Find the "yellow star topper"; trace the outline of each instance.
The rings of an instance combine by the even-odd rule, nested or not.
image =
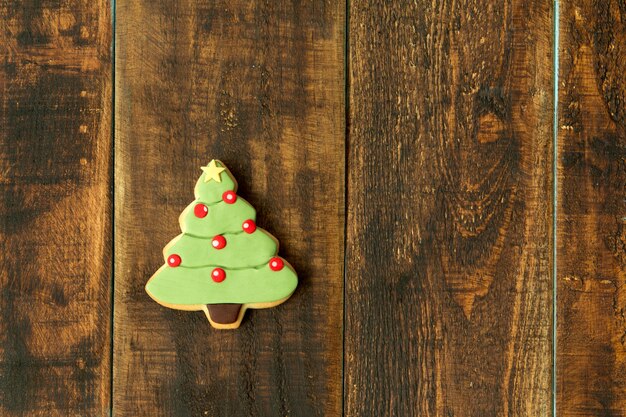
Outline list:
[[[206,166],[201,168],[205,174],[204,182],[209,182],[210,180],[214,180],[219,183],[221,182],[220,174],[226,169],[223,167],[218,167],[215,160],[211,160],[211,162]]]

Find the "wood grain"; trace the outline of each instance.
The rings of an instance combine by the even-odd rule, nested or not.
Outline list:
[[[115,310],[114,413],[121,416],[330,416],[341,414],[341,395],[345,129],[344,116],[344,2],[223,1],[205,0],[118,0],[116,40],[116,132]],[[144,291],[145,282],[163,262],[161,250],[180,230],[177,219],[181,211],[193,200],[193,187],[201,172],[200,167],[215,157],[225,162],[239,182],[239,192],[259,211],[257,223],[275,235],[281,243],[281,253],[299,272],[300,286],[290,301],[273,309],[249,312],[237,331],[212,330],[203,313],[172,311],[153,303]]]
[[[626,41],[626,6],[623,1],[606,1],[577,0],[561,3],[561,22],[558,146],[558,267],[557,412],[559,416],[626,416],[626,226],[625,192],[626,188]]]
[[[53,2],[2,0],[0,6],[0,183],[0,416],[107,416],[110,402],[111,202],[111,110],[112,106],[111,17],[109,1],[64,0]]]
[[[547,416],[551,411],[551,351],[552,91],[552,11],[548,1],[455,1],[400,3],[360,0],[350,2],[349,47],[350,63],[348,185],[345,351],[346,415],[437,416]]]

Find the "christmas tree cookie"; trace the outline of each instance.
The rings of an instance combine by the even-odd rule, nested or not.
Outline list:
[[[291,296],[297,285],[297,275],[287,261],[277,256],[278,242],[270,233],[256,226],[256,211],[249,203],[236,194],[237,182],[223,163],[213,159],[206,167],[202,167],[203,172],[195,187],[196,200],[183,211],[179,219],[182,233],[164,247],[165,264],[152,276],[146,285],[146,292],[158,303],[169,308],[192,311],[204,311],[211,325],[216,328],[238,328],[247,308],[267,308],[279,305]]]

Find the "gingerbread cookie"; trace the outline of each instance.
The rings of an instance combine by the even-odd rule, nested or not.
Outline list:
[[[146,283],[146,292],[158,303],[169,308],[192,311],[203,310],[212,326],[219,329],[238,328],[246,310],[274,307],[284,302],[292,295],[298,283],[296,273],[286,260],[277,256],[278,242],[270,233],[256,226],[256,211],[249,203],[236,194],[237,182],[223,163],[213,159],[206,167],[202,167],[203,172],[194,189],[196,200],[183,211],[179,219],[182,234],[173,239],[163,250],[165,263]]]

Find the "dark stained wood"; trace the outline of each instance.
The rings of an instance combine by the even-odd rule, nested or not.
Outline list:
[[[0,416],[108,416],[110,393],[111,175],[111,110],[112,106],[111,17],[109,1],[63,0],[54,2],[2,0],[0,4],[0,364]]]
[[[547,416],[551,413],[552,123],[552,9],[548,1],[457,1],[398,3],[360,0],[350,2],[349,47],[350,64],[347,251],[346,277],[345,370],[346,416]]]
[[[114,414],[121,416],[332,416],[341,414],[341,396],[345,132],[344,115],[344,2],[223,1],[205,0],[118,0],[116,40],[116,134],[115,309]],[[279,308],[248,312],[239,330],[214,330],[202,312],[183,312],[166,309],[153,302],[144,291],[145,282],[163,262],[162,247],[179,233],[178,215],[193,198],[193,187],[201,172],[200,167],[214,157],[225,162],[239,182],[239,193],[258,209],[258,224],[273,233],[281,242],[281,253],[299,273],[300,285],[293,297]]]
[[[626,416],[626,207],[625,202],[626,178],[626,6],[623,1],[604,1],[577,0],[561,3],[560,81],[559,85],[558,156],[558,265],[557,412],[559,416]]]

